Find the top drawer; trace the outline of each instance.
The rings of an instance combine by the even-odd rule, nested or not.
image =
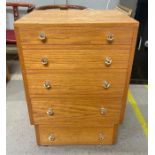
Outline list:
[[[21,43],[24,44],[36,44],[65,45],[91,45],[89,44],[96,45],[105,45],[118,44],[122,45],[127,44],[131,44],[132,36],[133,32],[132,27],[114,27],[96,26],[98,27],[92,26],[71,27],[56,27],[43,25],[39,25],[37,26],[22,27],[18,30],[20,30],[20,35]]]

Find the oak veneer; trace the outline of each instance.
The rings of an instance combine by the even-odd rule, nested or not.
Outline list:
[[[118,125],[123,121],[125,109],[128,87],[132,66],[138,28],[138,22],[118,11],[99,11],[95,10],[73,11],[39,11],[37,10],[15,22],[15,28],[19,54],[22,71],[27,102],[31,124],[35,125],[37,142],[40,145],[55,145],[78,144],[114,144],[116,140],[117,130]]]
[[[67,145],[74,144],[114,144],[116,141],[116,139],[117,125],[110,127],[93,127],[89,128],[73,127],[58,127],[58,128],[50,126],[51,125],[36,125],[37,141],[38,144],[41,145]],[[52,142],[48,140],[51,135],[53,139]],[[56,133],[54,132],[57,131]]]
[[[127,72],[125,69],[109,70],[95,70],[97,69],[91,70],[85,70],[85,66],[84,68],[81,72],[81,70],[51,70],[46,70],[46,72],[43,70],[34,70],[31,72],[27,72],[27,78],[29,93],[30,97],[32,95],[49,96],[54,97],[54,96],[73,95],[88,95],[88,97],[91,97],[91,95],[103,95],[105,99],[106,98],[108,97],[112,98],[114,96],[119,96],[123,94],[124,87],[125,83],[125,79]],[[110,89],[105,89],[103,86],[104,81],[108,81],[111,85]],[[49,81],[51,88],[47,89],[44,88],[44,85],[45,81]]]
[[[91,25],[97,26],[101,25],[108,26],[110,25],[115,26],[127,26],[131,25],[131,29],[132,28],[134,28],[132,26],[137,27],[138,23],[138,22],[122,13],[122,12],[115,10],[82,10],[84,11],[72,10],[65,11],[51,10],[41,11],[37,10],[39,11],[34,11],[31,13],[25,16],[16,22],[16,26],[21,25],[28,25],[30,26],[34,24],[37,26],[37,24],[49,25],[58,27],[65,26],[80,26],[80,25],[85,26]]]
[[[123,28],[117,27],[106,27],[100,26],[84,27],[80,26],[76,27],[52,27],[51,25],[49,26],[44,27],[43,25],[39,25],[41,26],[36,26],[36,31],[32,30],[35,28],[32,26],[26,26],[26,29],[25,27],[20,29],[21,32],[22,30],[21,36],[21,40],[22,44],[27,44],[32,45],[39,44],[43,43],[39,40],[38,36],[41,31],[45,32],[46,34],[47,39],[46,40],[46,44],[55,45],[68,45],[66,44],[73,45],[77,45],[75,44],[82,45],[89,45],[94,44],[92,45],[103,44],[107,44],[107,36],[109,32],[113,32],[115,39],[113,43],[114,44],[120,44],[118,45],[127,44],[131,44],[132,39],[133,31],[130,27],[126,26],[122,27]]]
[[[23,50],[23,55],[25,63],[25,66],[27,70],[40,69],[54,70],[65,69],[63,70],[69,69],[67,70],[74,69],[83,69],[86,64],[87,64],[87,69],[108,69],[106,70],[117,68],[121,69],[122,68],[128,68],[128,63],[130,50],[103,50],[105,49],[97,50],[39,50],[38,48],[37,52],[34,50]],[[111,58],[113,62],[109,68],[105,65],[103,65],[106,56]],[[41,58],[44,58],[42,57],[48,58],[48,65],[42,65],[41,62]]]
[[[87,96],[82,98],[72,97],[69,96],[62,98],[57,97],[53,98],[54,97],[48,98],[32,98],[31,103],[32,103],[32,107],[33,119],[35,124],[50,124],[58,126],[61,126],[62,124],[66,126],[73,126],[73,124],[76,126],[92,126],[96,124],[96,126],[103,126],[103,122],[104,123],[108,124],[110,121],[110,124],[118,124],[121,110],[121,98],[115,98],[115,102],[114,103],[114,99],[107,99],[96,97],[97,98],[87,97]],[[47,112],[50,106],[53,110],[54,114],[49,117],[48,113]],[[105,108],[107,110],[105,114],[101,114],[101,108]]]

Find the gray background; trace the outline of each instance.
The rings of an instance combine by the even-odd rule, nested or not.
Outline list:
[[[105,9],[107,4],[109,0],[68,0],[69,4],[81,5],[94,9]],[[8,2],[26,2],[35,4],[36,6],[54,4],[66,4],[66,0],[5,0]],[[6,19],[7,23],[6,24],[8,29],[13,29],[13,17],[12,10],[8,8],[7,7],[7,12],[6,16],[7,20]],[[109,9],[113,9],[114,8],[118,5],[119,1],[120,0],[110,0],[109,7]],[[25,13],[24,9],[21,14],[21,15],[25,14]]]

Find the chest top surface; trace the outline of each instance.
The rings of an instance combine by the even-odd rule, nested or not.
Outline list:
[[[66,11],[58,10],[48,10],[44,11],[36,10],[21,18],[15,22],[15,26],[17,26],[23,24],[50,24],[54,25],[65,24],[70,25],[68,24],[74,25],[79,24],[77,25],[84,24],[128,24],[137,25],[138,23],[137,21],[132,18],[131,18],[124,14],[119,11],[115,10],[79,10],[70,10]]]

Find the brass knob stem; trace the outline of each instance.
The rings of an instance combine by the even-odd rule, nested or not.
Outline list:
[[[111,43],[114,41],[114,36],[110,31],[107,36],[107,40],[110,44]]]
[[[47,57],[43,57],[41,60],[41,62],[43,65],[47,65],[48,63],[48,58]]]
[[[106,66],[110,66],[112,63],[112,59],[109,57],[105,57],[105,58],[104,62]]]
[[[103,87],[106,89],[110,88],[111,84],[107,81],[104,81],[103,83]]]
[[[45,87],[43,88],[50,89],[51,87],[51,85],[49,81],[45,81],[43,85]]]

